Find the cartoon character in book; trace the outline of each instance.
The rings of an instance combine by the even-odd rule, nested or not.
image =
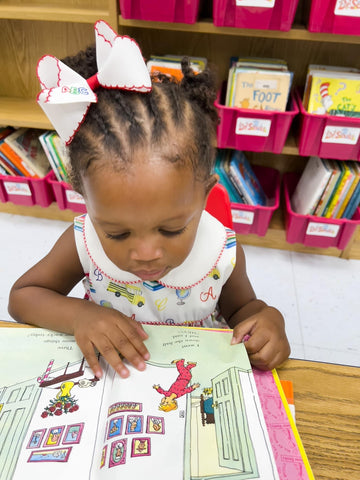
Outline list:
[[[175,363],[179,374],[175,381],[168,390],[164,390],[160,385],[155,385],[152,387],[164,396],[161,401],[158,409],[166,412],[177,409],[177,403],[176,399],[188,393],[190,393],[200,386],[198,383],[188,386],[192,378],[191,369],[196,366],[195,362],[188,363],[185,367],[185,360],[183,359],[171,361]]]

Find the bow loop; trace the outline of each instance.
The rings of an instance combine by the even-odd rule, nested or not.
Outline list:
[[[75,134],[82,123],[91,104],[97,102],[97,97],[85,79],[55,57],[47,55],[39,60],[37,70],[38,76],[42,89],[38,96],[37,101],[43,109],[59,135],[67,145],[71,142]],[[98,84],[105,88],[111,88],[142,92],[148,92],[152,89],[150,76],[139,47],[134,40],[126,36],[118,36],[110,26],[104,21],[99,21],[95,23],[96,54],[98,69],[97,80]]]

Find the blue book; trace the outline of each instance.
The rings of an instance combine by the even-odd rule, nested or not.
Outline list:
[[[229,162],[229,175],[233,184],[238,191],[244,198],[246,203],[250,205],[258,205],[265,206],[267,202],[266,195],[262,187],[251,166],[243,152],[239,151],[235,151],[232,156]]]
[[[360,182],[359,182],[342,216],[342,218],[351,219],[360,203]]]
[[[224,159],[219,156],[216,160],[214,169],[215,173],[219,175],[219,181],[226,189],[229,195],[230,201],[236,203],[244,203],[242,198],[233,185],[228,177],[226,172],[224,169]]]

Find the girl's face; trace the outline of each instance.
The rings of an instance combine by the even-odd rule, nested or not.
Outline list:
[[[207,194],[205,184],[196,180],[192,168],[187,166],[180,167],[160,159],[137,160],[125,171],[115,172],[111,169],[93,171],[83,178],[83,192],[89,214],[105,252],[111,261],[121,269],[132,273],[144,280],[158,280],[183,262],[190,252],[194,242],[200,218],[206,203]]]

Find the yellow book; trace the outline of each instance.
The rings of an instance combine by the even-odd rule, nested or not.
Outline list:
[[[339,184],[331,200],[328,208],[326,209],[325,218],[333,218],[333,215],[338,204],[340,200],[340,197],[343,191],[350,179],[352,174],[350,169],[346,162],[342,162],[341,164],[342,170],[343,168],[343,173],[339,182]]]
[[[349,166],[353,169],[353,172],[355,176],[355,177],[338,211],[336,215],[336,218],[342,218],[343,212],[344,214],[345,209],[349,202],[360,180],[360,169],[359,165],[354,162]]]
[[[308,105],[307,112],[315,114],[328,114],[337,116],[356,117],[360,117],[360,74],[335,72],[313,71],[311,78],[311,83],[308,101]]]

